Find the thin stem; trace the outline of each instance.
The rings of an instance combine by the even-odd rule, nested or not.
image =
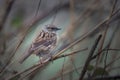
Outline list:
[[[83,65],[83,69],[80,76],[79,80],[83,80],[85,74],[88,66],[91,60],[92,55],[93,56],[95,49],[96,49],[99,42],[102,36],[103,35],[99,35],[97,39],[96,39],[94,44],[92,48],[91,47],[91,51],[90,51],[87,59],[84,66]]]

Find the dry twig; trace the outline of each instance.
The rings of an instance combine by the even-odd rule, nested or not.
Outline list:
[[[87,59],[84,66],[83,65],[83,69],[80,76],[79,80],[83,80],[85,74],[88,66],[91,60],[92,55],[93,56],[95,49],[96,49],[99,42],[102,36],[103,35],[99,35],[97,39],[96,39],[94,44],[92,48],[91,47],[91,51],[90,51]]]

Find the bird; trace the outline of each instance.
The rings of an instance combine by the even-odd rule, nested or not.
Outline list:
[[[41,30],[39,34],[36,38],[31,44],[27,51],[27,53],[23,55],[22,60],[21,58],[19,62],[22,63],[32,54],[36,54],[34,55],[39,56],[40,60],[41,63],[42,61],[43,58],[51,57],[47,55],[50,54],[51,56],[50,52],[56,47],[57,39],[57,31],[62,29],[60,28],[59,28],[52,24],[47,24],[49,25],[45,25],[45,28]]]

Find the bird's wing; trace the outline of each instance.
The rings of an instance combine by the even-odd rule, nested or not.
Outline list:
[[[38,36],[32,45],[31,50],[35,50],[39,49],[39,50],[47,47],[52,46],[55,44],[56,44],[56,35],[52,35],[51,37],[50,33],[48,36],[48,33],[44,32],[42,33],[40,33],[42,34]],[[47,33],[47,37],[46,35]]]

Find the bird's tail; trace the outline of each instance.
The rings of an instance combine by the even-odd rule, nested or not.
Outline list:
[[[23,55],[19,61],[20,64],[21,62],[21,64],[31,55],[33,51],[28,51],[27,53],[23,54]]]

